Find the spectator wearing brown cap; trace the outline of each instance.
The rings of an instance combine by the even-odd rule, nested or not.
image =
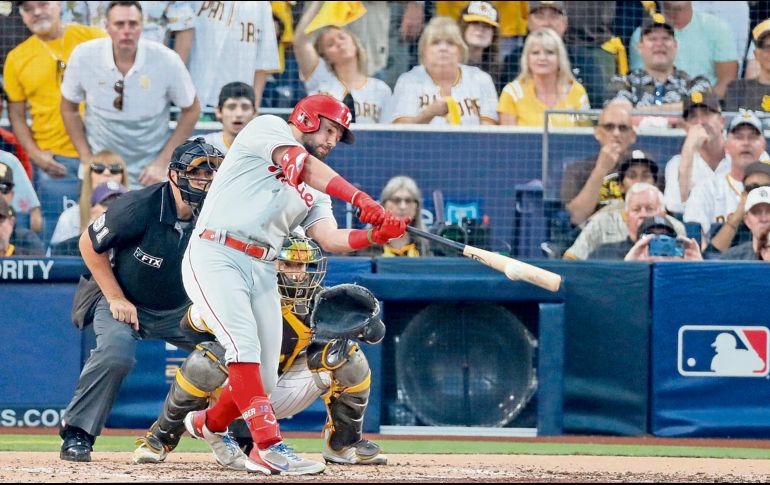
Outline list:
[[[605,99],[612,99],[619,96],[629,100],[635,107],[648,111],[681,111],[683,107],[682,100],[695,91],[705,92],[711,89],[710,82],[703,76],[692,78],[685,72],[675,67],[674,62],[677,50],[677,43],[673,28],[659,15],[646,23],[642,30],[638,48],[644,63],[644,68],[632,70],[627,76],[615,76],[608,87]]]
[[[707,240],[713,224],[723,224],[719,231],[732,232],[728,238],[726,233],[721,234],[715,246],[720,252],[728,247],[738,227],[728,224],[724,224],[729,215],[738,209],[744,189],[743,182],[746,168],[752,163],[765,157],[766,140],[763,135],[761,122],[752,111],[743,111],[732,119],[729,126],[725,149],[731,159],[730,172],[722,176],[716,176],[694,188],[687,203],[684,214],[684,222],[699,222]]]
[[[762,242],[762,238],[770,229],[770,186],[770,165],[764,164],[766,168],[765,175],[767,185],[760,186],[752,189],[748,194],[741,210],[743,214],[743,222],[751,233],[751,239],[727,249],[718,258],[724,260],[747,260],[766,259],[761,256],[763,248],[765,256],[770,254],[766,249],[767,241]]]
[[[683,225],[670,216],[666,216],[663,199],[663,195],[657,187],[648,183],[641,182],[633,185],[627,191],[624,204],[621,211],[607,211],[618,213],[615,219],[617,224],[611,239],[605,236],[599,243],[590,246],[588,255],[581,259],[607,259],[622,260],[638,240],[640,235],[639,229],[645,219],[654,216],[660,216],[666,219],[672,226],[677,235],[685,235],[686,233]],[[566,259],[573,253],[574,245],[565,255]],[[594,223],[593,219],[586,230]],[[581,241],[579,236],[577,243]]]
[[[770,186],[770,162],[764,161],[758,161],[750,164],[744,169],[743,188],[739,202],[735,211],[729,214],[714,235],[706,252],[724,252],[750,241],[758,236],[760,231],[751,228],[757,226],[756,218],[751,215],[751,222],[748,221],[748,195],[756,189]]]
[[[24,229],[16,228],[16,218],[12,207],[2,198],[0,198],[0,257],[23,256],[43,256],[45,252],[43,244],[34,232]]]
[[[733,34],[726,22],[718,17],[693,10],[691,1],[665,1],[661,2],[666,21],[674,28],[678,46],[675,64],[691,76],[706,76],[718,96],[723,96],[730,81],[737,79],[738,67],[736,45]],[[631,37],[629,61],[631,69],[638,69],[644,67],[637,47],[642,29],[637,29]]]
[[[665,193],[667,210],[673,213],[683,213],[691,192],[694,187],[716,176],[723,176],[730,171],[730,160],[724,149],[725,140],[722,134],[725,122],[716,95],[712,93],[693,92],[685,99],[683,105],[684,128],[686,136],[681,153],[672,157],[666,166],[666,180]]]
[[[729,111],[737,111],[742,108],[758,111],[770,111],[770,34],[770,18],[756,26],[752,33],[756,44],[754,55],[758,69],[758,77],[751,79],[747,78],[732,81],[728,86],[725,96],[724,103],[725,109]]]

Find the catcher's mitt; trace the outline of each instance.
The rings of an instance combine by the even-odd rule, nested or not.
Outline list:
[[[380,308],[378,300],[368,289],[354,284],[342,284],[324,289],[317,293],[310,320],[312,328],[316,336],[332,338],[349,338],[360,339],[371,344],[379,343],[385,336],[385,325],[379,318]]]

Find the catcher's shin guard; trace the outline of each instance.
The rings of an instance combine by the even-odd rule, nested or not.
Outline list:
[[[371,373],[366,357],[356,344],[349,340],[339,340],[335,339],[324,345],[313,343],[308,350],[308,365],[311,371],[317,372],[323,370],[331,371],[331,386],[328,393],[323,396],[329,415],[329,421],[327,425],[331,430],[329,444],[333,450],[338,450],[354,445],[362,440],[363,417],[368,405],[371,380]]]
[[[223,364],[225,351],[223,347],[216,342],[203,342],[196,347],[187,358],[177,372],[176,377],[166,398],[161,414],[149,431],[163,444],[167,451],[173,450],[177,445],[185,429],[184,424],[184,418],[189,412],[205,409],[208,404],[211,393],[215,391],[227,380],[227,369]]]

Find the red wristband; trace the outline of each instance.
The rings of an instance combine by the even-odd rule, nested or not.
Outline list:
[[[353,230],[349,233],[348,244],[353,250],[357,250],[372,246],[373,244],[371,237],[371,230],[357,229],[358,230]]]
[[[326,187],[325,192],[329,195],[344,201],[352,203],[357,194],[357,193],[361,192],[357,189],[345,179],[341,176],[338,175],[329,181]]]

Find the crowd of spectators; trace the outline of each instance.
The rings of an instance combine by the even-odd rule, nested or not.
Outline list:
[[[588,108],[602,108],[593,133],[600,146],[596,156],[565,167],[560,198],[578,237],[563,256],[580,260],[634,250],[638,260],[648,238],[637,230],[648,216],[665,219],[675,237],[685,237],[684,223],[698,223],[701,236],[686,240],[686,259],[693,255],[690,245],[698,239],[698,255],[735,254],[734,246],[761,258],[765,203],[752,192],[770,182],[763,122],[756,114],[770,109],[770,20],[758,19],[747,3],[670,1],[652,2],[512,2],[106,2],[20,1],[0,10],[4,40],[13,39],[11,47],[2,46],[4,96],[13,136],[25,158],[0,150],[0,190],[6,203],[4,223],[42,237],[45,223],[35,190],[57,181],[77,181],[79,203],[61,208],[59,221],[44,239],[51,254],[61,254],[113,196],[167,179],[167,165],[174,148],[191,136],[198,120],[218,120],[224,129],[205,138],[224,153],[240,130],[264,107],[291,106],[304,95],[322,91],[350,105],[356,123],[397,123],[447,125],[509,125],[556,128],[592,126]],[[668,160],[656,160],[636,147],[638,126],[681,127],[687,133],[679,154]],[[381,201],[393,211],[411,216],[421,226],[422,195],[414,178],[394,177],[383,190]],[[426,255],[431,249],[406,237],[385,247],[385,255]],[[169,129],[172,107],[177,108],[175,129]],[[8,239],[4,251],[21,250]],[[722,111],[741,111],[729,120]],[[544,115],[555,108],[573,112]]]

